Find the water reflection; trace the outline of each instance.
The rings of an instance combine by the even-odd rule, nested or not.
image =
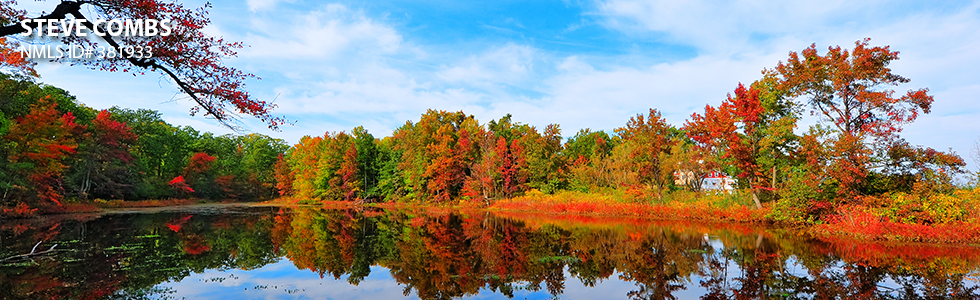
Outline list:
[[[605,297],[639,299],[734,299],[788,298],[895,299],[978,299],[976,284],[980,268],[980,251],[976,248],[927,245],[895,245],[806,239],[795,232],[735,225],[524,215],[499,216],[483,212],[424,212],[374,209],[358,210],[293,209],[270,207],[200,207],[178,211],[66,217],[2,223],[0,227],[0,294],[5,298],[159,298],[188,296],[205,297],[293,297],[311,293],[319,286],[342,284],[350,289],[337,296],[354,298],[372,289],[397,290],[401,295],[428,299],[455,298],[474,295],[497,297],[582,297],[586,288],[614,284],[625,288]]]

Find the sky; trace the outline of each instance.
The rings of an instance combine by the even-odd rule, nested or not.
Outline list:
[[[305,135],[317,136],[362,125],[377,137],[387,136],[407,121],[416,121],[428,109],[466,112],[484,123],[512,113],[514,121],[542,128],[555,122],[566,138],[585,128],[610,131],[625,125],[630,116],[658,109],[668,122],[678,127],[706,105],[718,106],[739,83],[749,84],[761,77],[761,72],[813,44],[824,53],[829,45],[852,49],[856,41],[869,37],[871,46],[889,46],[901,54],[889,67],[912,82],[896,87],[897,93],[926,87],[935,98],[931,113],[906,126],[902,136],[914,145],[957,151],[975,172],[977,164],[969,156],[980,133],[980,1],[696,1],[616,0],[594,1],[401,1],[212,0],[210,34],[250,45],[225,63],[262,78],[246,82],[249,93],[261,100],[274,101],[279,107],[273,112],[296,123],[275,133],[254,119],[243,118],[247,130],[284,139],[292,145]],[[87,70],[77,66],[42,64],[37,67],[42,82],[66,89],[88,106],[101,109],[113,106],[159,110],[168,122],[218,134],[233,133],[213,120],[188,114],[193,103],[178,94],[176,87],[157,74],[140,76]],[[52,9],[58,1],[20,1],[31,17]],[[181,1],[187,7],[200,7],[204,1]],[[814,122],[810,117],[801,123],[800,132]]]

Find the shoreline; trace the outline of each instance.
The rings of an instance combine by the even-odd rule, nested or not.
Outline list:
[[[490,204],[471,202],[446,203],[442,204],[389,202],[381,203],[366,203],[351,201],[317,201],[313,203],[304,203],[296,198],[286,197],[254,202],[233,202],[229,201],[205,202],[195,199],[184,199],[125,201],[118,200],[89,203],[70,203],[56,210],[48,208],[25,218],[44,218],[62,215],[81,214],[153,213],[177,210],[237,207],[306,207],[332,209],[353,209],[371,207],[395,210],[423,210],[427,212],[483,212],[521,219],[538,219],[580,223],[653,222],[659,221],[711,223],[722,224],[760,226],[798,231],[803,234],[822,239],[845,240],[857,242],[890,242],[980,247],[980,225],[964,221],[935,224],[909,224],[892,222],[866,215],[850,216],[837,223],[804,224],[800,223],[777,222],[766,216],[771,212],[771,205],[766,205],[759,209],[742,206],[716,207],[704,202],[630,203],[605,201],[586,195],[579,197],[557,197],[553,195],[523,196],[498,200]],[[3,221],[17,220],[7,216]]]

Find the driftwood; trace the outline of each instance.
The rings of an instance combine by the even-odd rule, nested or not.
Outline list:
[[[11,256],[4,259],[0,261],[6,261],[15,259],[20,258],[28,258],[32,256],[38,256],[47,254],[55,251],[55,247],[59,246],[56,244],[52,246],[47,250],[36,252],[37,248],[43,241],[39,241],[32,249],[30,253],[18,255]]]

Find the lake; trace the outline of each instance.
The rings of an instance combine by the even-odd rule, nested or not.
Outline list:
[[[203,205],[186,207],[115,211],[101,214],[59,215],[0,223],[0,295],[7,299],[71,298],[84,299],[390,299],[394,298],[553,299],[829,299],[928,299],[933,298],[980,299],[976,284],[980,275],[980,248],[969,246],[879,243],[814,239],[794,230],[739,224],[722,224],[618,218],[488,212],[484,211],[352,209],[293,208],[269,206]]]

